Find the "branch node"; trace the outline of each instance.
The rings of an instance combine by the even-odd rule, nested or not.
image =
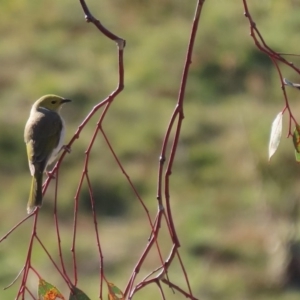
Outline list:
[[[116,39],[115,42],[117,43],[119,50],[123,50],[124,49],[126,45],[126,41],[123,39]]]
[[[160,163],[164,163],[165,161],[165,157],[161,156],[160,155],[159,161]]]
[[[88,23],[92,22],[92,20],[91,16],[87,15],[85,15],[85,19],[87,23]]]

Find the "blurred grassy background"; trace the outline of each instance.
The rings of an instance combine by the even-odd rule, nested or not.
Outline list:
[[[299,166],[295,163],[292,142],[284,138],[272,162],[268,163],[267,150],[271,122],[284,105],[277,73],[269,59],[257,51],[249,35],[248,21],[243,15],[242,1],[206,1],[202,14],[186,94],[185,117],[171,181],[171,196],[174,219],[182,246],[180,250],[195,296],[201,299],[299,299],[297,290],[283,288],[283,277],[288,260],[286,243],[294,229],[293,214],[299,195]],[[1,236],[25,215],[30,182],[22,131],[32,103],[43,94],[54,93],[73,99],[72,104],[64,107],[63,112],[68,127],[67,139],[71,138],[77,127],[93,106],[116,87],[118,75],[116,46],[102,36],[93,26],[86,23],[78,2],[53,0],[49,1],[2,0],[0,7],[0,96],[2,107],[0,111],[0,156]],[[126,39],[125,60],[125,89],[113,104],[104,122],[104,128],[117,154],[145,202],[152,217],[156,212],[156,188],[158,159],[164,134],[175,104],[196,1],[168,0],[139,1],[135,0],[95,1],[89,0],[90,9],[109,29]],[[133,268],[149,237],[149,226],[143,210],[117,166],[102,137],[98,137],[92,151],[89,172],[93,184],[99,218],[99,228],[107,278],[121,288],[125,286]],[[256,1],[249,2],[252,15],[269,45],[280,52],[298,52],[299,13],[300,5],[295,1]],[[82,170],[85,155],[99,112],[86,127],[62,166],[59,179],[59,210],[62,245],[69,268],[71,268],[70,246],[73,214],[73,200]],[[80,199],[80,213],[77,243],[79,286],[94,300],[98,294],[98,257],[90,212],[88,187],[84,184]],[[10,283],[23,266],[31,232],[31,219],[0,245],[0,299],[13,299],[16,294],[17,284],[5,292],[1,289]],[[53,183],[47,192],[39,221],[38,231],[52,255],[58,258],[52,212]],[[65,292],[66,288],[42,251],[36,246],[33,256],[33,264],[43,277],[56,285]],[[135,299],[159,299],[158,289],[149,287],[136,295]],[[184,287],[184,279],[175,263],[169,274],[172,281]],[[296,118],[300,108],[297,91],[287,90]],[[158,262],[155,252],[146,262],[140,276],[155,268]],[[293,81],[300,81],[291,70],[283,67],[283,75]],[[184,299],[184,297],[165,288],[167,299]],[[34,291],[37,284],[37,277],[29,277],[29,285]],[[170,243],[162,242],[163,254],[167,255]],[[168,241],[165,228],[159,239]],[[300,61],[293,57],[295,64]]]

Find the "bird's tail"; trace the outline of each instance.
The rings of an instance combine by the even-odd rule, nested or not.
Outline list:
[[[41,207],[42,205],[42,189],[43,173],[39,173],[38,171],[38,174],[34,174],[33,178],[32,176],[32,180],[29,198],[27,206],[27,213],[29,214],[33,212],[36,207]]]

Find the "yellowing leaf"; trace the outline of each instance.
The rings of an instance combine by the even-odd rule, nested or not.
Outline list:
[[[90,300],[90,298],[82,291],[78,288],[74,286],[72,288],[72,292],[70,293],[69,300]]]
[[[269,161],[276,151],[279,145],[281,137],[282,129],[282,119],[283,115],[281,111],[280,113],[278,113],[274,120],[272,124],[270,139],[269,144]]]
[[[108,300],[125,300],[124,294],[122,292],[119,288],[112,283],[108,282],[107,281],[108,291]]]
[[[60,299],[65,300],[65,299],[63,296],[55,286],[54,286],[42,279],[39,280],[38,290],[38,294],[39,300],[56,300]]]

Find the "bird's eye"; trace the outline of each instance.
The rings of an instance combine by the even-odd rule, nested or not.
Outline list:
[[[57,103],[56,102],[55,100],[50,102],[53,104]]]

